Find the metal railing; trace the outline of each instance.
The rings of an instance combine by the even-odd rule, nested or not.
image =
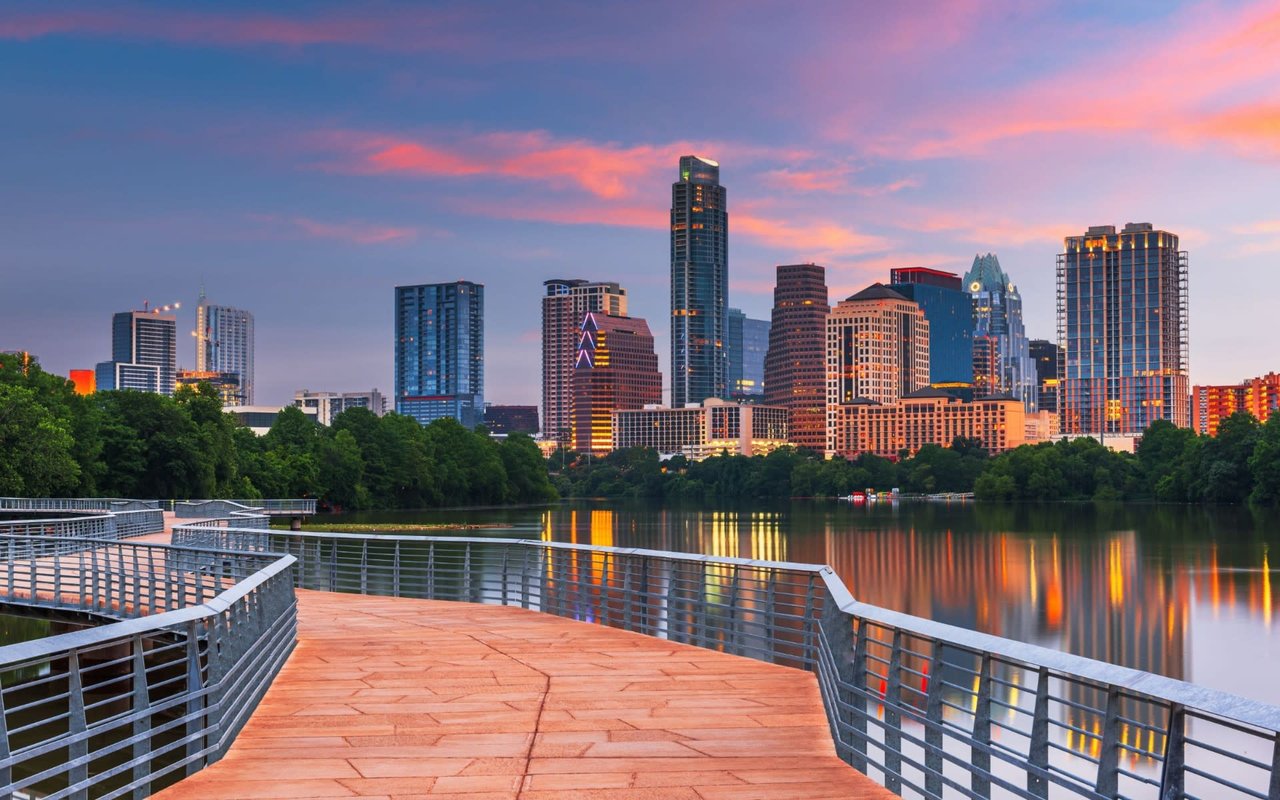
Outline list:
[[[144,508],[115,511],[46,508],[26,509],[9,508],[4,511],[11,516],[18,515],[23,518],[0,520],[0,536],[45,536],[102,539],[106,540],[125,539],[164,531],[164,512],[157,508]],[[52,512],[61,513],[67,516],[53,517],[24,518],[29,515],[46,514]]]
[[[296,585],[310,589],[514,605],[815,671],[840,757],[906,798],[1249,798],[1280,800],[1280,708],[1179,681],[909,616],[855,601],[830,567],[520,540],[290,532],[208,525],[175,527],[174,544],[294,555]]]
[[[224,516],[239,512],[255,512],[260,514],[305,516],[314,515],[316,511],[316,499],[283,499],[251,499],[184,500],[173,501],[173,510],[178,518],[202,518]]]

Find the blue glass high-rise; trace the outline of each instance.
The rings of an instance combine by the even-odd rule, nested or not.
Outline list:
[[[976,398],[1009,395],[1022,401],[1027,411],[1035,413],[1038,409],[1038,394],[1035,364],[1031,357],[1023,317],[1021,296],[1016,286],[1002,269],[996,256],[989,253],[984,256],[976,256],[972,267],[962,280],[972,299],[974,319],[973,344],[973,370],[974,392]]]
[[[683,156],[680,160],[680,180],[672,185],[671,232],[671,402],[676,408],[690,402],[699,403],[710,397],[725,398],[728,392],[727,363],[725,349],[728,287],[726,190],[719,182],[719,164],[696,156]]]
[[[731,399],[742,401],[757,400],[763,396],[764,386],[764,363],[769,341],[770,321],[750,318],[739,309],[729,308],[727,318],[726,349],[728,389]]]
[[[963,289],[960,276],[953,273],[925,268],[897,268],[890,271],[890,289],[919,304],[929,323],[930,383],[934,387],[967,388],[973,381],[972,339],[974,326],[972,297]]]
[[[422,424],[450,416],[469,428],[483,423],[484,318],[483,285],[465,281],[395,287],[395,404],[397,413],[412,417]]]

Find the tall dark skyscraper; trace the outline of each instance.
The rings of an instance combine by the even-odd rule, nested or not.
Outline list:
[[[728,387],[731,398],[737,401],[748,401],[759,400],[763,394],[764,362],[767,350],[770,325],[769,321],[749,318],[739,309],[729,308],[727,317],[726,354],[728,365]]]
[[[960,276],[954,273],[925,268],[897,268],[890,271],[890,289],[917,303],[924,313],[929,325],[930,384],[934,386],[971,384],[973,380],[972,340],[974,324],[972,298],[963,288]]]
[[[1030,354],[1035,363],[1036,372],[1039,410],[1058,414],[1060,409],[1059,403],[1061,348],[1053,342],[1038,339],[1029,341]]]
[[[483,285],[460,280],[452,283],[395,287],[395,411],[413,417],[422,425],[449,416],[470,428],[483,423],[484,320]]]
[[[671,232],[671,403],[676,408],[688,403],[700,403],[708,397],[726,398],[728,392],[727,365],[725,350],[728,287],[726,190],[719,182],[719,166],[716,162],[690,155],[680,158],[680,179],[672,185]]]
[[[1063,348],[1062,429],[1064,433],[1141,433],[1155,420],[1166,419],[1181,427],[1190,427],[1188,304],[1188,254],[1179,250],[1179,236],[1144,223],[1128,223],[1118,234],[1114,226],[1091,226],[1084,235],[1067,237],[1057,263],[1059,345]]]
[[[789,438],[793,444],[822,452],[826,445],[826,321],[830,311],[824,268],[815,264],[778,265],[768,349],[765,364],[764,404],[786,407],[790,412]]]

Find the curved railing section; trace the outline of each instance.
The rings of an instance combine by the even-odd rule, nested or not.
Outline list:
[[[857,603],[830,567],[520,540],[289,532],[208,525],[175,527],[174,541],[207,548],[292,554],[298,561],[293,575],[299,588],[513,605],[815,671],[838,752],[844,760],[904,797],[943,798],[1280,798],[1280,708],[1178,681]]]
[[[173,510],[178,518],[204,518],[226,516],[238,513],[253,513],[284,516],[308,516],[316,514],[316,499],[284,499],[251,499],[179,500],[173,502]]]
[[[102,539],[126,539],[164,531],[164,514],[158,501],[145,501],[104,498],[64,499],[0,498],[0,513],[11,519],[0,519],[0,536],[47,536]],[[59,514],[55,518],[46,514]]]

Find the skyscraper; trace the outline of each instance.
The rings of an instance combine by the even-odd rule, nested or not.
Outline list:
[[[953,386],[958,384],[966,387],[973,382],[973,355],[972,342],[974,325],[972,297],[964,290],[960,276],[954,273],[925,268],[897,268],[891,270],[889,288],[919,305],[929,323],[930,383],[934,386]]]
[[[690,402],[699,403],[709,397],[725,398],[728,388],[725,349],[728,286],[726,189],[719,184],[719,166],[716,162],[690,155],[680,157],[680,180],[672,184],[671,233],[671,402],[676,408]]]
[[[587,312],[581,324],[580,336],[572,382],[571,420],[572,446],[577,451],[604,454],[612,449],[612,413],[617,410],[634,409],[661,402],[662,381],[652,335],[645,319],[607,315],[601,312]]]
[[[765,368],[764,404],[786,407],[790,412],[790,440],[797,446],[822,451],[826,445],[826,319],[830,310],[824,268],[814,264],[778,265]]]
[[[974,316],[973,347],[973,374],[974,394],[976,398],[1009,395],[1021,400],[1029,413],[1037,411],[1037,391],[1035,367],[1030,355],[1023,318],[1021,297],[1016,286],[1001,268],[996,255],[988,253],[984,256],[976,256],[972,267],[962,280],[971,296]]]
[[[1053,342],[1038,339],[1029,341],[1029,351],[1036,369],[1038,405],[1039,411],[1047,411],[1056,415],[1059,411],[1061,348]]]
[[[542,302],[542,430],[545,438],[568,443],[570,432],[571,385],[581,324],[586,313],[596,311],[616,316],[627,316],[627,292],[616,283],[592,282],[580,279],[552,279],[544,282],[545,291]]]
[[[227,306],[208,304],[202,287],[197,308],[196,345],[196,372],[233,373],[238,376],[240,405],[252,405],[254,401],[254,318],[250,312]]]
[[[165,309],[120,312],[115,314],[112,321],[112,356],[110,361],[99,363],[96,368],[96,385],[99,390],[119,390],[128,389],[152,392],[172,396],[175,388],[176,358],[176,317]]]
[[[1144,223],[1129,223],[1117,234],[1115,226],[1091,226],[1084,235],[1067,237],[1057,261],[1058,343],[1063,348],[1062,425],[1064,433],[1139,433],[1160,418],[1185,428],[1190,425],[1188,361],[1188,254],[1179,250],[1179,236]]]
[[[455,418],[469,429],[483,422],[484,320],[483,286],[466,280],[451,283],[395,287],[395,408],[397,413],[413,417],[423,425],[445,417]]]
[[[748,401],[759,399],[763,393],[764,360],[767,353],[770,321],[749,318],[739,309],[729,308],[727,317],[726,350],[728,387],[731,398],[738,401]]]

